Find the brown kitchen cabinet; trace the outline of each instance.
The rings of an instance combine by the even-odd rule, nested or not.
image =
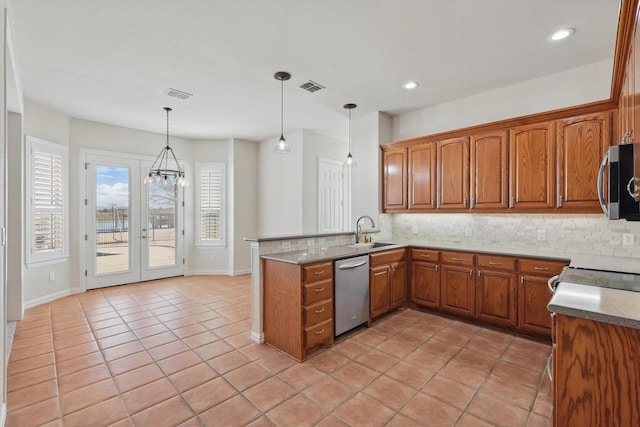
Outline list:
[[[492,323],[512,327],[516,326],[517,321],[516,310],[516,283],[517,279],[516,264],[516,258],[500,256],[484,255],[477,255],[476,270],[476,317],[481,320]]]
[[[583,211],[592,210],[599,213],[600,207],[597,191],[597,182],[600,163],[611,143],[611,116],[609,112],[581,116],[558,121],[556,127],[557,157],[557,206],[566,209],[579,209]]]
[[[640,330],[602,322],[560,314],[556,314],[554,320],[554,346],[552,363],[553,369],[553,426],[558,427],[581,427],[640,426],[640,412],[638,408],[640,400],[640,357]]]
[[[547,305],[551,296],[548,286],[548,280],[553,276],[559,274],[568,263],[563,261],[523,258],[518,260],[519,267],[518,314],[518,329],[528,332],[549,336],[551,333],[551,320],[550,315],[547,309]]]
[[[440,277],[439,251],[426,249],[410,249],[411,257],[411,282],[410,291],[411,301],[421,306],[433,308],[438,308],[440,304],[440,288],[441,284]]]
[[[467,137],[460,137],[437,142],[437,203],[438,209],[464,209],[468,208],[469,193],[469,141]]]
[[[545,122],[540,124],[526,125],[510,129],[509,136],[510,177],[511,183],[510,206],[517,209],[539,209],[555,207],[555,153],[554,122]]]
[[[383,178],[383,208],[384,212],[403,211],[407,210],[407,185],[408,181],[407,176],[408,171],[407,160],[407,148],[399,148],[383,149],[382,156]]]
[[[405,305],[406,301],[407,276],[406,249],[396,249],[392,250],[372,253],[369,255],[370,275],[370,318],[372,319],[386,313],[395,308]]]
[[[304,266],[271,260],[263,260],[264,307],[263,315],[265,342],[279,349],[299,361],[303,361],[309,352],[319,346],[331,346],[334,340],[333,297],[333,262],[325,262],[310,264]]]
[[[445,311],[471,317],[475,317],[475,299],[474,254],[461,252],[441,251],[441,297],[440,308]]]
[[[417,143],[408,147],[408,166],[409,170],[408,175],[408,204],[409,210],[418,211],[428,211],[436,208],[436,173],[437,169],[436,156],[436,143],[432,142]]]
[[[470,136],[470,189],[471,193],[470,208],[479,210],[484,209],[506,209],[510,206],[508,202],[509,192],[509,169],[508,146],[508,132],[503,130]]]

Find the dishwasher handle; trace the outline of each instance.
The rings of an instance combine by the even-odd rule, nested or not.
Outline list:
[[[368,260],[364,260],[364,261],[348,264],[343,264],[339,266],[338,267],[339,270],[347,270],[356,268],[364,265],[368,263]]]

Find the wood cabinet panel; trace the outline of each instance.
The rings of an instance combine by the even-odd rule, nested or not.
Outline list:
[[[438,308],[440,303],[440,269],[439,264],[430,262],[417,261],[413,261],[411,265],[411,300],[418,305],[434,308]]]
[[[320,282],[315,282],[311,284],[305,285],[303,290],[304,298],[303,302],[306,306],[325,299],[329,299],[333,298],[333,283],[332,279],[331,279]]]
[[[563,268],[568,265],[568,261],[531,258],[520,258],[518,261],[518,270],[522,273],[537,275],[541,275],[548,278],[560,273]]]
[[[397,262],[404,261],[406,257],[406,249],[395,249],[393,250],[384,251],[372,253],[369,256],[369,261],[370,267],[382,266]]]
[[[482,269],[503,270],[508,271],[515,272],[517,267],[517,260],[516,258],[497,255],[480,254],[476,256],[477,261],[476,264],[478,269]]]
[[[511,207],[526,209],[554,208],[555,192],[554,186],[555,178],[555,149],[554,126],[553,122],[517,127],[510,130],[509,139],[510,172]]]
[[[441,259],[442,263],[458,265],[470,266],[474,266],[475,254],[466,252],[446,251],[441,251]]]
[[[303,278],[304,282],[308,284],[318,281],[329,279],[333,278],[333,266],[332,262],[325,262],[323,263],[310,265],[308,266],[303,266]]]
[[[437,167],[438,171],[437,178],[438,198],[437,202],[438,208],[445,209],[465,209],[468,207],[469,191],[469,145],[467,137],[461,137],[437,142]]]
[[[557,178],[558,207],[599,211],[600,207],[597,191],[597,182],[600,163],[611,142],[610,113],[601,113],[557,121]]]
[[[406,303],[407,291],[407,265],[405,261],[391,264],[390,291],[391,309],[402,306]]]
[[[407,148],[395,148],[393,149],[387,149],[383,150],[382,162],[383,166],[383,211],[403,211],[407,209]]]
[[[509,180],[508,135],[508,131],[499,131],[489,133],[470,136],[470,188],[471,193],[470,208],[475,209],[485,209],[508,208]]]
[[[305,327],[308,327],[325,321],[333,318],[333,300],[325,300],[318,303],[311,305],[303,307],[303,316],[304,320],[303,323]]]
[[[551,331],[551,319],[550,314],[546,307],[550,300],[551,296],[549,291],[547,281],[552,276],[547,276],[520,274],[519,279],[520,283],[519,288],[518,327],[522,330],[545,335],[550,335]]]
[[[436,208],[436,173],[437,169],[436,162],[436,144],[432,142],[413,145],[409,147],[408,176],[408,196],[409,210],[431,210]]]
[[[556,338],[553,362],[554,412],[554,426],[559,427],[589,426],[596,427],[625,426],[636,426],[640,425],[640,360],[640,330],[558,314],[555,320]]]
[[[471,317],[475,316],[475,282],[473,274],[473,268],[464,266],[441,264],[441,309],[447,311]]]
[[[440,252],[437,250],[417,248],[411,248],[410,251],[412,260],[430,262],[438,263],[439,261]]]
[[[324,323],[317,324],[305,329],[304,332],[305,350],[312,349],[317,346],[325,342],[333,343],[333,321],[334,320],[330,319],[323,322]]]
[[[390,271],[389,267],[385,265],[380,267],[370,268],[370,316],[372,319],[385,313],[391,309],[390,292]]]
[[[479,319],[493,323],[508,326],[515,326],[517,321],[516,312],[516,282],[517,276],[515,272],[512,272],[478,269],[476,281],[476,315]]]

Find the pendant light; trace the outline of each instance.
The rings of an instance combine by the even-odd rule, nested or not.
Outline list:
[[[348,103],[343,106],[343,108],[347,109],[349,113],[349,127],[348,134],[349,150],[348,155],[344,163],[345,166],[349,167],[353,167],[357,166],[356,162],[353,158],[352,154],[351,153],[351,110],[357,107],[357,105],[353,103]]]
[[[169,177],[175,177],[175,184],[184,187],[188,185],[183,168],[180,165],[170,145],[169,138],[169,112],[173,110],[168,107],[164,107],[166,114],[167,129],[166,138],[166,144],[156,158],[144,180],[144,184],[157,183],[163,183],[167,187],[170,183]],[[171,165],[169,162],[172,160]]]
[[[274,150],[278,154],[287,154],[290,152],[290,148],[285,139],[283,133],[283,85],[284,81],[289,80],[291,77],[290,73],[282,71],[274,73],[274,79],[280,80],[281,84],[281,135],[279,140]]]

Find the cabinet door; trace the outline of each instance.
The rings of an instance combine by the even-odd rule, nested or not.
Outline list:
[[[516,273],[503,272],[488,270],[478,270],[476,282],[476,289],[477,317],[482,320],[507,326],[516,326],[516,317],[515,313],[516,305]]]
[[[394,308],[402,306],[406,303],[407,285],[407,269],[406,262],[399,262],[391,265],[390,290],[391,308]]]
[[[525,275],[520,275],[520,280],[518,316],[518,328],[527,331],[550,336],[551,332],[551,318],[547,306],[550,299],[550,295],[547,283],[549,277],[545,276]]]
[[[440,299],[440,277],[439,264],[413,261],[411,271],[411,300],[418,305],[434,308],[438,308]]]
[[[468,207],[469,191],[469,146],[467,137],[463,137],[437,142],[437,159],[438,173],[437,177],[438,199],[438,208],[450,209],[463,209]]]
[[[407,148],[393,148],[383,151],[383,210],[387,211],[400,210],[407,210]]]
[[[473,268],[469,267],[441,264],[441,269],[442,273],[441,278],[441,309],[466,316],[475,316],[475,281],[473,275]]]
[[[371,318],[374,318],[389,311],[391,307],[390,298],[390,269],[388,265],[382,266],[370,269],[370,310]]]
[[[557,154],[558,164],[557,171],[558,181],[557,186],[558,196],[557,207],[587,209],[592,208],[595,212],[600,210],[597,191],[597,180],[600,163],[610,144],[610,113],[606,112],[563,120],[557,122]]]
[[[508,200],[509,169],[508,162],[508,133],[503,130],[490,133],[472,136],[470,140],[470,156],[471,172],[470,181],[471,193],[470,208],[475,209],[485,209],[508,208]]]
[[[408,189],[409,199],[409,210],[428,210],[435,209],[436,191],[436,142],[417,144],[409,148],[409,175]]]
[[[555,178],[554,157],[554,127],[553,122],[532,125],[522,126],[510,130],[510,147],[509,151],[511,171],[510,175],[511,183],[510,206],[517,208],[554,208],[554,184]]]

